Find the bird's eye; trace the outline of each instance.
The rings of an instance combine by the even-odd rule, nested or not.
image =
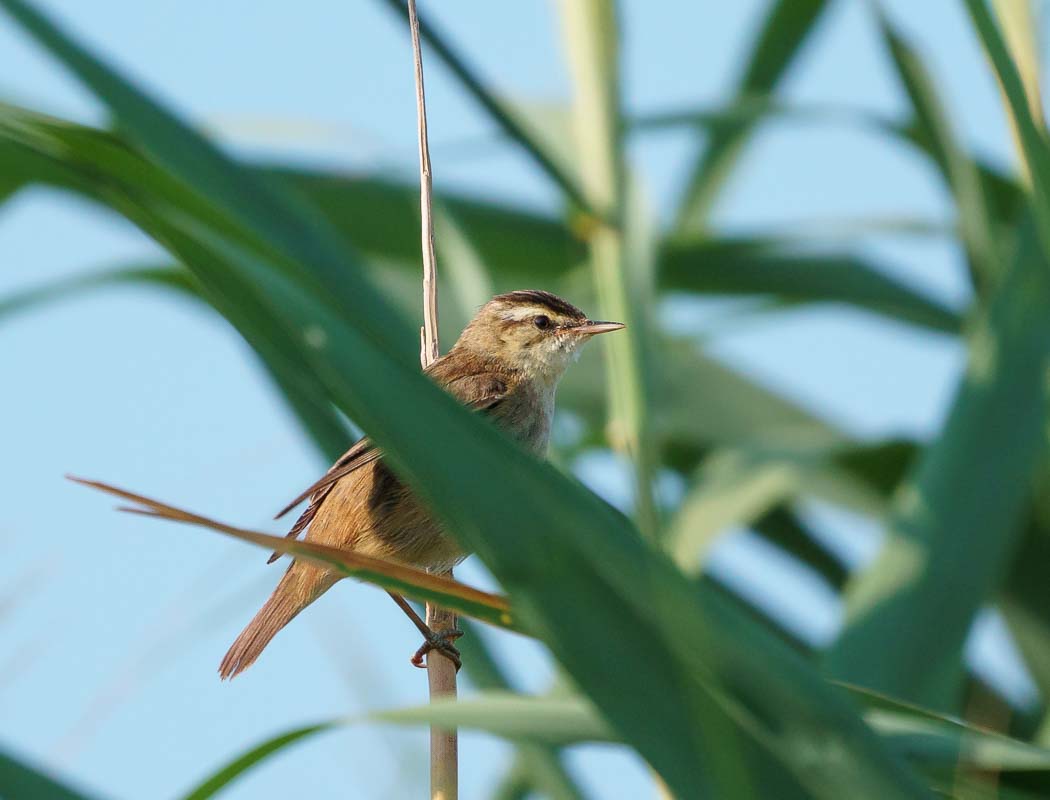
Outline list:
[[[541,330],[547,330],[553,325],[549,317],[545,315],[537,315],[533,321],[535,326]]]

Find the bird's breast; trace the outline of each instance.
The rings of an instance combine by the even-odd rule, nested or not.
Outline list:
[[[521,443],[526,449],[541,457],[546,455],[549,442],[555,403],[555,395],[553,387],[539,386],[524,386],[501,403],[498,424]]]

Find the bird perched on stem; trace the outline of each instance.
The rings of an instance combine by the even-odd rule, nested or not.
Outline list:
[[[451,350],[424,371],[432,380],[470,408],[485,413],[500,427],[536,455],[544,456],[548,447],[557,383],[584,343],[596,334],[622,329],[622,323],[591,321],[574,305],[546,291],[526,290],[499,295],[484,305],[464,330]],[[281,516],[306,499],[310,502],[287,536],[294,537],[306,530],[306,540],[408,564],[441,573],[448,571],[466,555],[384,462],[381,453],[366,437],[358,441],[320,478],[277,516]],[[221,678],[234,677],[252,664],[279,630],[335,583],[341,576],[321,566],[295,559],[266,603],[231,646],[220,666]],[[423,633],[426,641],[412,659],[418,667],[427,651],[438,649],[459,664],[458,652],[453,644],[459,630],[431,631],[402,597],[392,595]]]

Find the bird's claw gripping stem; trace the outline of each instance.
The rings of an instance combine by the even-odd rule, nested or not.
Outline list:
[[[426,668],[424,657],[432,651],[440,652],[454,664],[458,673],[462,664],[459,650],[454,646],[453,642],[463,635],[463,631],[456,628],[450,628],[437,631],[431,631],[426,637],[423,644],[414,654],[411,658],[411,663],[418,668]]]

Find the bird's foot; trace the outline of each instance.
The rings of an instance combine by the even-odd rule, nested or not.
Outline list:
[[[459,650],[454,646],[453,642],[463,635],[463,631],[456,628],[432,631],[426,637],[423,644],[414,654],[411,659],[411,663],[418,668],[426,668],[424,657],[432,651],[437,651],[446,657],[455,665],[457,673],[461,666],[461,659]]]

